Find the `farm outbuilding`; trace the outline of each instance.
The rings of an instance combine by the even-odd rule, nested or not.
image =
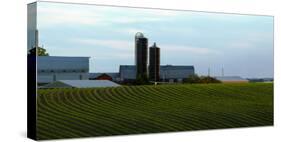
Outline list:
[[[160,68],[160,81],[169,82],[181,82],[185,79],[190,75],[192,75],[195,73],[194,68],[194,66],[181,65],[161,65]],[[133,65],[120,65],[119,71],[120,73],[120,77],[121,81],[131,80],[135,80],[136,78],[136,67]]]
[[[223,83],[247,83],[250,81],[239,76],[218,76],[214,78],[216,78],[216,79],[221,81]]]
[[[37,82],[40,83],[44,84],[49,83],[60,80],[88,80],[89,78],[89,57],[75,57],[55,56],[38,56],[37,59]]]
[[[119,72],[114,72],[110,73],[89,73],[89,80],[107,80],[116,81],[120,81],[119,76]]]
[[[41,87],[39,88],[86,88],[103,87],[116,87],[120,86],[120,85],[111,81],[107,80],[60,80],[48,84]]]

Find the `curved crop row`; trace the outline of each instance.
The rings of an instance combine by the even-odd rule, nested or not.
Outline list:
[[[273,84],[250,84],[237,84],[177,85],[143,86],[125,86],[113,88],[66,89],[54,89],[38,90],[37,133],[39,139],[52,139],[63,138],[80,137],[101,136],[129,134],[150,133],[178,131],[213,129],[258,126],[273,125]]]

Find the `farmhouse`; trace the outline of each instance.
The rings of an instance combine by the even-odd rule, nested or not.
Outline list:
[[[37,56],[37,82],[43,84],[53,82],[59,80],[88,80],[89,78],[89,57],[74,57],[54,56]]]
[[[190,75],[194,74],[194,66],[187,66],[169,65],[161,65],[160,68],[160,81],[169,82],[182,82],[184,78],[185,79]],[[120,80],[122,81],[126,81],[135,80],[136,78],[136,67],[133,65],[120,65],[119,71],[120,75]]]

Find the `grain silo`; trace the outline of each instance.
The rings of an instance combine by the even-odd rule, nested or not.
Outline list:
[[[142,33],[138,32],[135,36],[135,57],[136,73],[136,79],[139,76],[143,78],[143,77],[147,77],[147,71],[148,49],[148,39],[144,37],[144,35]]]
[[[149,80],[154,81],[159,81],[160,77],[160,48],[156,46],[156,43],[154,43],[152,47],[149,48]]]

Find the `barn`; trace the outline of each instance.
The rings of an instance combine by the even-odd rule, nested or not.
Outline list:
[[[247,83],[250,81],[239,76],[218,76],[216,77],[215,78],[223,83]]]
[[[119,73],[117,72],[111,72],[109,73],[89,73],[89,80],[108,80],[117,82],[120,81],[119,77]]]
[[[176,65],[161,65],[160,68],[160,81],[167,82],[181,82],[189,76],[194,74],[194,66]],[[120,80],[122,81],[126,81],[135,80],[136,78],[136,67],[133,65],[121,65],[119,69],[120,75]]]
[[[54,88],[87,88],[104,87],[116,87],[120,86],[120,85],[111,81],[107,80],[59,80],[54,82],[53,82],[46,85],[40,87],[41,89]]]
[[[89,57],[75,57],[55,56],[37,56],[37,82],[43,84],[44,84],[52,82],[59,80],[88,80],[89,78]]]

